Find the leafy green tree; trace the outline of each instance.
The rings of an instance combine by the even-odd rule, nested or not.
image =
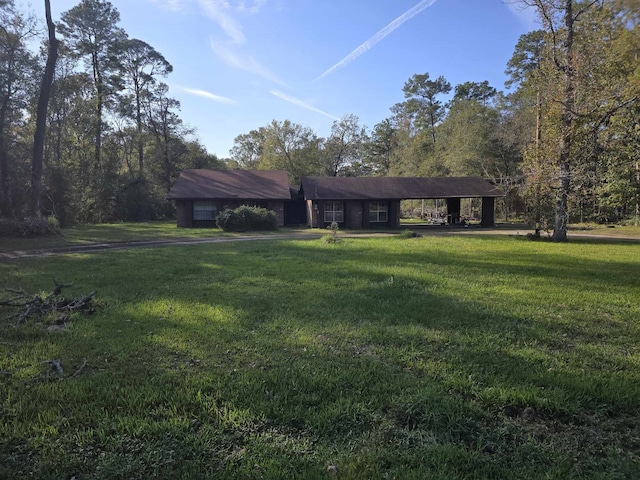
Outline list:
[[[18,160],[11,154],[18,139],[17,133],[22,125],[23,112],[27,107],[30,99],[29,95],[32,84],[31,80],[35,60],[28,48],[28,44],[36,35],[36,23],[33,17],[19,12],[11,0],[0,6],[0,214],[7,217],[15,214],[19,201],[16,197],[15,187],[20,183],[12,177],[16,169]]]
[[[437,143],[438,127],[445,117],[447,105],[440,96],[448,94],[451,90],[451,84],[442,76],[431,81],[429,73],[413,75],[404,85],[403,92],[406,100],[391,107],[393,115],[392,120],[396,129],[397,149],[397,160],[391,170],[394,175],[408,176],[417,175],[446,175],[446,169],[441,154],[442,150]]]
[[[231,150],[232,162],[242,168],[270,170],[286,170],[292,183],[299,183],[300,176],[322,175],[326,166],[322,156],[324,152],[321,151],[322,139],[318,137],[312,129],[292,122],[288,120],[281,121],[273,120],[270,124],[251,131],[247,134],[238,135],[234,140],[234,145]]]
[[[390,119],[386,119],[375,125],[373,130],[364,143],[364,150],[365,162],[371,170],[372,174],[379,176],[383,176],[388,175],[391,170],[394,159],[398,146],[398,132]]]
[[[205,147],[197,140],[187,140],[184,142],[187,149],[186,155],[182,158],[182,162],[179,166],[180,170],[192,168],[193,169],[225,169],[226,165],[225,161],[220,159],[214,154],[209,153]]]
[[[136,142],[138,162],[138,176],[144,179],[144,140],[143,135],[144,124],[142,103],[145,96],[151,95],[150,88],[157,83],[157,77],[166,77],[173,69],[170,63],[150,45],[140,39],[122,39],[114,48],[112,61],[118,65],[118,80],[124,92],[120,98],[120,109],[123,114],[134,121],[136,134]]]
[[[539,136],[536,140],[535,156],[540,171],[544,171],[555,192],[554,240],[566,241],[566,228],[570,212],[577,212],[581,218],[600,218],[603,181],[611,182],[611,172],[607,172],[607,155],[614,138],[623,138],[629,134],[629,124],[615,121],[625,116],[637,103],[639,96],[633,80],[637,65],[638,51],[628,39],[637,35],[636,13],[627,12],[629,5],[637,6],[635,2],[609,0],[574,2],[567,0],[522,0],[522,3],[535,7],[540,15],[545,31],[543,54],[536,81],[541,95]],[[626,125],[627,131],[614,131],[614,126]]]
[[[517,129],[516,118],[508,108],[512,106],[486,82],[466,82],[455,87],[456,93],[451,103],[447,116],[438,127],[442,160],[445,174],[456,176],[481,176],[490,180],[501,188],[507,195],[503,202],[505,219],[508,220],[512,206],[516,201],[516,193],[521,180],[521,168],[522,156],[517,139],[523,132]]]
[[[493,168],[495,156],[493,140],[493,135],[499,120],[499,115],[496,109],[474,98],[458,97],[452,104],[447,116],[439,127],[442,151],[441,156],[449,174],[455,176],[494,176]]]
[[[361,156],[363,138],[365,137],[365,129],[359,125],[359,120],[357,116],[353,115],[346,115],[338,121],[334,121],[331,130],[330,136],[325,140],[322,151],[322,155],[324,166],[324,173],[329,176],[336,176],[340,175],[347,170],[350,165],[354,165],[360,162]]]
[[[92,101],[94,89],[92,81],[88,74],[75,71],[75,62],[65,53],[65,44],[60,46],[60,54],[56,67],[56,74],[49,104],[43,175],[43,210],[56,216],[62,225],[67,225],[81,222],[76,214],[83,204],[81,192],[89,188],[86,179],[92,175],[94,134],[93,130],[94,112]]]
[[[237,163],[239,167],[246,169],[254,169],[258,168],[264,152],[264,148],[267,138],[267,133],[266,128],[262,127],[245,134],[241,134],[235,137],[233,146],[230,152],[233,160]]]
[[[107,100],[111,93],[109,81],[109,74],[112,67],[113,47],[126,37],[125,32],[117,25],[120,20],[119,12],[111,3],[105,0],[82,0],[79,4],[63,14],[59,28],[73,55],[87,60],[91,71],[95,90],[94,149],[95,168],[99,168],[101,160],[101,152],[103,132],[104,111]]]
[[[266,136],[259,168],[264,169],[287,171],[290,181],[294,184],[300,183],[300,176],[319,175],[323,173],[319,150],[320,140],[312,129],[286,120],[280,122],[274,120],[265,129]]]
[[[505,221],[508,221],[511,210],[525,211],[531,218],[541,211],[541,205],[536,209],[526,209],[523,201],[528,198],[525,194],[527,178],[524,174],[526,152],[530,145],[535,122],[535,112],[531,104],[531,97],[525,92],[517,91],[507,95],[501,93],[497,95],[495,105],[499,118],[491,137],[493,142],[494,162],[492,173],[488,177],[507,194],[504,200],[505,210]],[[539,223],[539,218],[532,218],[535,223]],[[535,199],[531,204],[536,205]],[[539,194],[538,198],[543,199]]]
[[[168,87],[158,80],[171,72],[171,67],[161,54],[142,40],[130,39],[118,25],[120,15],[110,2],[103,0],[83,0],[64,14],[58,28],[63,40],[59,45],[57,59],[48,48],[57,46],[47,0],[45,6],[49,37],[44,36],[39,57],[30,52],[40,35],[33,16],[22,13],[11,0],[0,0],[0,209],[3,216],[27,215],[28,210],[56,215],[63,225],[121,220],[143,220],[170,215],[173,207],[165,200],[166,192],[182,168],[222,168],[226,165],[208,152],[194,139],[192,130],[184,126],[178,114],[179,104],[168,95]],[[47,85],[51,85],[49,101],[44,96]],[[38,97],[38,80],[45,77],[39,88],[44,94]]]
[[[574,138],[574,128],[576,117],[576,99],[575,95],[577,83],[576,74],[577,70],[575,44],[576,24],[583,15],[599,1],[593,0],[582,4],[574,5],[574,0],[520,0],[526,5],[535,7],[543,24],[551,39],[551,60],[557,74],[561,92],[555,100],[561,105],[559,113],[560,118],[558,142],[557,146],[558,184],[556,197],[554,230],[552,238],[556,241],[567,241],[568,203],[571,185],[572,145]]]
[[[506,98],[507,121],[502,123],[503,127],[499,133],[499,138],[518,149],[524,162],[523,166],[527,172],[520,186],[521,195],[532,205],[529,210],[533,224],[539,226],[543,224],[543,220],[553,215],[551,208],[546,200],[550,196],[552,179],[548,176],[549,170],[542,165],[542,103],[544,86],[549,82],[545,82],[543,65],[546,44],[545,31],[536,30],[520,36],[505,72],[508,78],[504,85],[508,88],[517,86],[517,90]],[[512,132],[516,132],[517,138],[513,138]]]
[[[179,173],[179,167],[180,157],[187,152],[182,139],[192,134],[192,130],[185,127],[177,112],[181,104],[176,100],[168,96],[168,86],[160,82],[149,95],[145,95],[144,107],[147,126],[153,138],[152,155],[157,178],[166,195]]]
[[[495,88],[490,86],[488,81],[480,82],[465,82],[456,86],[454,90],[454,95],[453,102],[465,100],[472,100],[480,103],[486,106],[490,102],[495,98],[497,91]]]
[[[604,101],[591,107],[591,111],[598,114],[591,130],[597,132],[598,142],[601,147],[604,166],[602,175],[603,181],[594,193],[595,198],[600,199],[601,214],[617,219],[624,216],[634,216],[636,224],[640,224],[640,141],[640,125],[638,121],[640,117],[640,30],[640,0],[618,0],[613,2],[609,11],[604,8],[601,14],[609,24],[607,35],[611,42],[610,48],[603,52],[604,59],[599,70],[606,81],[599,82],[594,89],[604,95]],[[588,55],[591,61],[598,52],[591,50]]]
[[[404,95],[407,100],[396,106],[398,111],[404,112],[410,117],[414,119],[415,125],[419,130],[428,129],[434,145],[436,144],[436,127],[443,119],[446,114],[446,105],[437,97],[447,94],[451,91],[451,84],[442,76],[441,76],[432,81],[428,73],[422,74],[415,74],[406,82],[403,88]]]
[[[507,64],[507,68],[504,73],[509,77],[505,83],[506,88],[525,83],[531,83],[536,81],[543,59],[543,54],[545,46],[545,32],[541,30],[536,30],[521,35],[515,47],[514,52]]]

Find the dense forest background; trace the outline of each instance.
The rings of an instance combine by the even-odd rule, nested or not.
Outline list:
[[[521,0],[517,3],[537,9],[542,29],[522,35],[506,68],[508,79],[502,91],[486,82],[467,82],[454,86],[436,72],[414,74],[401,88],[406,100],[390,107],[390,116],[369,129],[361,124],[357,116],[350,113],[334,123],[330,135],[324,139],[305,126],[281,119],[237,136],[229,158],[221,160],[207,151],[180,117],[180,107],[164,82],[173,69],[161,53],[142,40],[131,38],[119,25],[119,14],[112,4],[104,0],[84,0],[61,16],[55,26],[16,6],[13,0],[0,0],[0,215],[6,219],[54,215],[62,225],[83,223],[148,220],[171,217],[174,209],[164,196],[183,168],[285,169],[294,185],[302,175],[482,176],[502,187],[507,195],[501,207],[505,216],[516,215],[536,224],[549,224],[561,233],[567,222],[640,220],[640,0]],[[49,93],[43,113],[43,92]],[[49,82],[45,72],[55,66]]]

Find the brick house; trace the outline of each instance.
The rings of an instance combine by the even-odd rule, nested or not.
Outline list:
[[[183,171],[166,198],[176,202],[177,226],[182,227],[214,227],[216,214],[226,208],[235,208],[241,205],[259,206],[276,211],[278,226],[306,224],[311,227],[322,228],[335,221],[343,228],[400,227],[400,200],[423,199],[446,199],[449,222],[456,223],[460,218],[460,202],[462,198],[482,198],[482,226],[494,226],[494,199],[505,195],[487,180],[477,177],[302,177],[300,188],[289,186],[287,173],[282,171],[204,170],[193,169]]]
[[[286,171],[256,171],[190,169],[182,171],[166,198],[176,202],[177,227],[216,227],[215,220],[218,213],[225,209],[234,209],[242,205],[259,206],[276,212],[278,226],[285,225],[285,204],[293,201]]]

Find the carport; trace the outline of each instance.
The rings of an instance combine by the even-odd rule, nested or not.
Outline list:
[[[300,192],[307,205],[307,221],[309,226],[323,228],[334,221],[347,228],[400,227],[400,201],[405,200],[446,200],[447,214],[453,224],[460,221],[461,198],[482,198],[481,227],[490,227],[495,225],[495,199],[506,195],[499,188],[481,177],[302,177]]]

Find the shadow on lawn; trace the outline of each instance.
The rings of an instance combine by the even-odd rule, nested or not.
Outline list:
[[[287,243],[285,252],[269,244],[216,247],[190,247],[174,257],[167,257],[171,250],[120,253],[105,261],[105,274],[117,282],[116,288],[100,288],[102,295],[113,296],[115,304],[147,300],[185,305],[216,305],[238,313],[237,320],[214,335],[202,335],[202,325],[208,321],[206,315],[186,326],[175,320],[191,345],[206,345],[221,337],[226,342],[246,342],[255,335],[269,337],[275,346],[305,337],[311,345],[328,336],[339,335],[391,359],[406,368],[402,350],[408,346],[418,352],[408,367],[418,370],[421,356],[432,362],[444,360],[451,365],[451,383],[462,382],[462,388],[477,388],[507,397],[522,389],[534,400],[540,398],[536,408],[572,412],[584,407],[594,410],[600,408],[629,409],[640,399],[639,389],[630,389],[628,372],[633,371],[633,360],[617,352],[602,352],[610,367],[620,373],[613,376],[599,367],[604,359],[579,360],[586,347],[600,348],[606,340],[618,344],[629,341],[629,325],[613,322],[598,326],[597,322],[559,321],[503,304],[492,305],[490,301],[466,300],[464,292],[447,291],[448,285],[424,278],[417,273],[433,267],[463,283],[466,271],[472,273],[493,266],[499,274],[516,279],[520,275],[559,279],[571,289],[598,291],[602,286],[633,287],[636,277],[620,274],[634,266],[614,262],[615,275],[610,274],[611,262],[594,260],[578,265],[560,254],[519,253],[518,265],[501,258],[501,252],[489,252],[482,257],[422,250],[418,253],[390,253],[382,258],[371,259],[370,249],[353,244],[344,249],[318,249],[316,244]],[[85,270],[100,257],[68,258]],[[161,278],[149,274],[158,263],[163,263]],[[392,273],[397,266],[414,268],[408,273]],[[227,328],[239,336],[235,339],[223,337]],[[132,285],[123,294],[120,282]],[[580,376],[589,374],[589,381],[579,381]],[[426,367],[435,369],[435,375],[442,375],[435,365]],[[465,382],[469,375],[479,380]],[[163,315],[172,321],[170,310]]]
[[[374,467],[373,477],[388,471],[400,472],[423,457],[434,472],[440,460],[452,475],[498,476],[554,469],[575,475],[605,471],[621,473],[632,467],[631,457],[637,452],[639,389],[633,361],[615,350],[607,365],[598,357],[583,359],[583,348],[601,348],[603,343],[585,323],[556,323],[504,302],[495,305],[446,288],[469,281],[489,267],[507,277],[530,276],[566,284],[568,290],[636,286],[628,263],[613,262],[619,276],[611,275],[612,262],[594,260],[578,266],[563,253],[519,252],[517,265],[503,257],[504,252],[489,249],[482,257],[420,248],[416,253],[389,251],[372,256],[370,248],[355,241],[336,247],[300,242],[199,246],[66,257],[64,268],[77,273],[76,283],[94,285],[105,302],[105,313],[82,341],[87,355],[105,355],[104,370],[86,378],[86,389],[78,398],[91,398],[91,409],[104,411],[99,419],[79,418],[79,422],[107,425],[127,411],[128,423],[119,423],[109,435],[148,439],[149,446],[140,447],[154,466],[153,445],[169,452],[167,437],[190,444],[193,452],[180,451],[178,460],[200,472],[213,465],[231,477],[260,464],[289,475],[318,468],[319,464],[337,459],[355,470]],[[634,342],[627,325],[607,324],[606,339]],[[135,456],[117,441],[108,452],[126,456],[136,465]],[[62,339],[70,350],[77,339]],[[421,275],[433,267],[434,275]]]
[[[620,422],[599,423],[593,416],[603,414],[616,418],[635,418],[638,391],[629,398],[629,378],[611,378],[608,372],[591,372],[587,382],[582,371],[557,365],[544,349],[529,357],[505,349],[504,341],[488,344],[470,323],[454,328],[448,320],[433,318],[426,321],[443,336],[435,339],[402,330],[409,325],[399,322],[389,325],[382,316],[354,324],[344,320],[345,308],[338,307],[331,321],[309,318],[307,310],[291,308],[290,316],[304,318],[304,324],[278,321],[277,307],[263,302],[258,295],[256,307],[242,309],[239,328],[197,324],[186,326],[178,320],[164,329],[167,337],[181,336],[185,350],[174,349],[150,339],[148,351],[155,363],[172,357],[180,360],[166,382],[170,386],[183,374],[190,377],[204,398],[213,399],[217,410],[227,412],[227,417],[215,420],[220,429],[236,431],[236,446],[276,456],[284,444],[301,450],[296,466],[314,459],[304,445],[315,444],[316,450],[335,443],[361,451],[365,437],[380,436],[374,441],[402,459],[402,448],[425,449],[411,432],[427,435],[435,445],[455,444],[460,463],[449,470],[465,474],[505,475],[513,468],[537,468],[554,449],[557,463],[573,457],[575,464],[606,466],[605,445],[618,444],[625,453],[639,424],[626,423],[627,432],[620,432]],[[471,308],[444,302],[451,316],[468,316]],[[515,321],[508,317],[493,315],[485,319],[488,324]],[[197,405],[193,405],[195,418],[209,422]],[[470,452],[481,455],[475,458],[463,458]],[[202,371],[191,376],[187,371],[191,368]],[[538,435],[540,440],[532,441],[528,435]],[[218,346],[211,352],[212,337]],[[217,300],[227,306],[236,302]],[[282,443],[273,446],[274,437]],[[252,458],[258,463],[265,458]]]

